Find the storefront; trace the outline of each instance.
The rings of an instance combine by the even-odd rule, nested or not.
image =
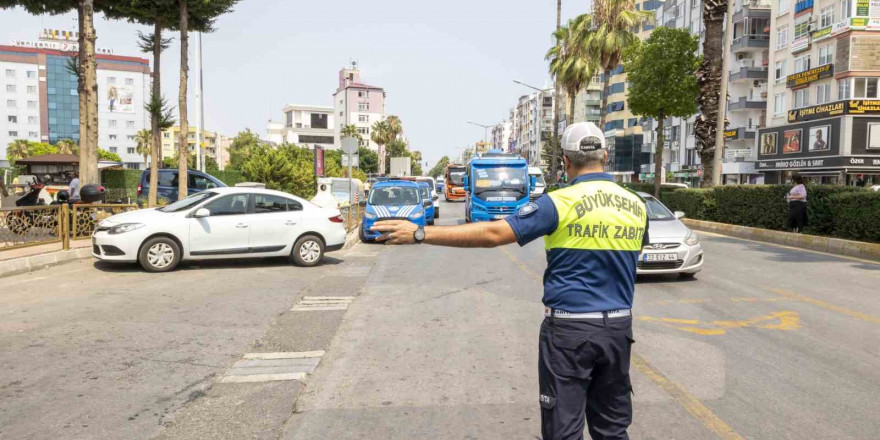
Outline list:
[[[763,173],[767,184],[789,182],[794,174],[800,174],[810,183],[844,185],[853,185],[858,181],[864,181],[866,185],[880,184],[880,101],[847,100],[793,110],[788,113],[788,124],[759,130],[757,171]]]

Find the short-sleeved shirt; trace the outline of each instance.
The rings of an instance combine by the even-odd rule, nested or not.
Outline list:
[[[71,180],[69,186],[70,200],[80,200],[80,192],[81,188],[79,178],[75,178]]]
[[[639,252],[643,246],[649,242],[648,236],[647,213],[643,212],[644,222],[636,233],[642,237],[637,243],[638,250],[633,250],[631,246],[625,250],[611,249],[583,249],[562,247],[547,247],[547,267],[543,276],[544,292],[543,301],[546,306],[573,313],[582,313],[632,308],[636,270]],[[559,228],[566,228],[566,232],[582,237],[590,233],[591,229],[580,224],[560,225],[559,209],[551,196],[545,194],[506,219],[515,233],[518,244],[522,246],[540,237],[553,235]],[[606,173],[589,173],[576,177],[569,186],[591,185],[596,187],[595,191],[607,190],[622,191],[614,196],[623,194],[628,197],[621,209],[626,210],[631,200],[635,199],[643,204],[640,197],[620,187],[607,185],[613,182],[613,177]],[[602,240],[613,242],[616,236],[613,219],[605,222],[613,226]],[[632,244],[633,232],[626,237]],[[634,212],[641,208],[633,207]]]
[[[789,195],[798,195],[803,196],[804,203],[807,199],[807,192],[805,187],[803,184],[799,184],[795,186],[794,186],[790,192]]]

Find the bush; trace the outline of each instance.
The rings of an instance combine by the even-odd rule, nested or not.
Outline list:
[[[222,171],[218,170],[206,170],[207,173],[213,176],[225,184],[229,186],[233,186],[238,183],[244,182],[245,180],[244,176],[240,171],[230,170],[226,170]]]
[[[700,220],[714,221],[717,212],[717,207],[712,189],[680,189],[672,191],[665,191],[661,193],[662,202],[669,208],[674,211],[681,211],[685,212],[688,218]]]
[[[127,170],[106,170],[102,171],[102,184],[106,187],[105,199],[109,202],[121,201],[125,202],[129,198],[134,201],[137,197],[137,187],[140,181],[142,171],[138,170]]]
[[[808,227],[804,229],[806,233],[817,235],[834,235],[835,227],[834,219],[840,213],[841,208],[828,199],[837,194],[856,192],[857,191],[862,192],[863,188],[841,186],[825,185],[811,185],[807,186],[808,202]]]
[[[880,192],[863,191],[846,191],[828,195],[826,199],[826,207],[833,207],[834,214],[832,218],[834,235],[841,238],[875,242],[880,242],[880,224],[877,220],[880,216]]]
[[[745,226],[777,230],[785,229],[788,216],[788,206],[784,198],[790,188],[780,185],[726,185],[713,187],[713,197],[716,204],[716,210],[715,221]]]

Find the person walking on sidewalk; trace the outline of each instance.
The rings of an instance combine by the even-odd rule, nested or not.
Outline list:
[[[595,124],[585,122],[567,126],[562,139],[565,170],[571,185],[542,196],[503,221],[447,226],[420,227],[406,220],[379,221],[371,229],[383,233],[379,240],[391,244],[423,243],[455,247],[494,247],[516,242],[521,246],[544,236],[547,266],[544,276],[543,298],[545,319],[541,326],[539,342],[539,397],[543,440],[582,440],[586,424],[593,440],[628,440],[627,429],[632,420],[631,384],[629,375],[631,346],[633,339],[631,311],[639,252],[648,241],[648,218],[644,199],[616,184],[611,176],[603,171],[608,156],[602,131]]]
[[[74,202],[79,201],[81,197],[80,193],[81,187],[80,181],[78,176],[78,172],[74,171],[71,175],[72,178],[69,184],[68,190],[70,197],[70,202]]]
[[[786,197],[789,207],[788,226],[796,233],[800,233],[808,225],[807,206],[807,191],[805,186],[803,176],[796,175],[792,178],[795,185],[790,191]]]

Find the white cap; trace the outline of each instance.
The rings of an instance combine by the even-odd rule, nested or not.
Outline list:
[[[605,148],[605,143],[604,134],[594,123],[588,122],[581,122],[570,125],[566,128],[562,136],[561,146],[563,151],[593,151]]]

